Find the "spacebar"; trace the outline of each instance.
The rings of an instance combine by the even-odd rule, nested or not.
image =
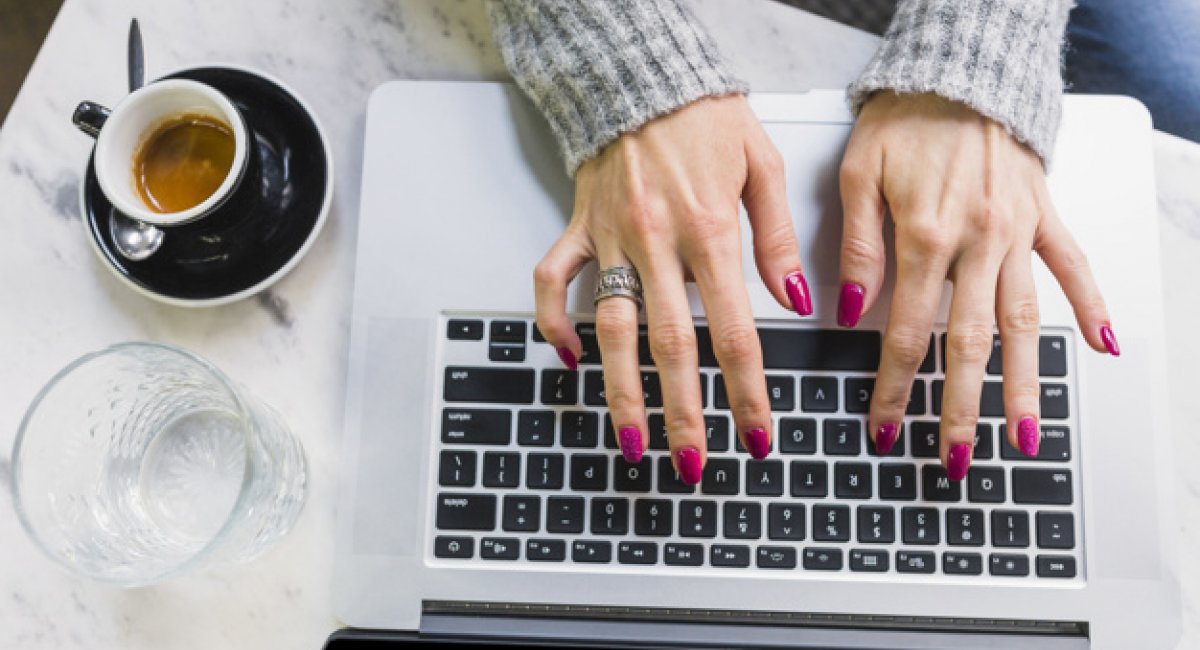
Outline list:
[[[874,371],[878,369],[881,351],[881,337],[878,332],[866,331],[760,328],[758,331],[763,351],[764,368],[768,369],[811,370]]]

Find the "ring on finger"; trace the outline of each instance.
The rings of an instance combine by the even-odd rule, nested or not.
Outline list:
[[[594,297],[594,304],[611,297],[623,297],[634,301],[640,309],[642,305],[642,289],[640,279],[636,270],[628,266],[612,266],[599,270]]]

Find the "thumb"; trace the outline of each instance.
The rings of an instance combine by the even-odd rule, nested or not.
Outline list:
[[[844,327],[854,327],[876,299],[881,289],[885,272],[886,255],[883,237],[884,199],[876,176],[844,160],[840,172],[840,189],[844,214],[840,264],[841,287],[839,293],[838,324]]]
[[[757,269],[764,284],[780,304],[802,316],[813,314],[812,303],[807,283],[803,275],[794,228],[787,202],[783,159],[765,134],[753,144],[748,144],[745,153],[747,161],[747,178],[742,197],[753,233],[754,251]]]

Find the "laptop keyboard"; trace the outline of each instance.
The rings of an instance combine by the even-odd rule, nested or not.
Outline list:
[[[651,441],[641,462],[632,466],[620,455],[605,404],[599,352],[592,323],[576,325],[584,346],[579,371],[567,371],[528,317],[443,317],[432,481],[435,485],[428,560],[448,566],[521,563],[529,568],[606,566],[641,571],[771,571],[825,578],[858,573],[895,575],[918,580],[987,577],[1001,583],[1032,579],[1051,584],[1082,580],[1077,431],[1073,415],[1069,331],[1044,331],[1040,341],[1042,439],[1038,458],[1029,460],[1008,444],[1004,425],[999,340],[988,364],[972,465],[966,480],[951,483],[939,462],[938,421],[944,373],[944,333],[935,334],[913,387],[901,436],[891,454],[879,458],[864,430],[882,341],[879,332],[820,329],[796,322],[761,321],[759,329],[775,426],[770,455],[754,461],[738,442],[707,327],[696,326],[709,454],[700,486],[684,485],[671,465],[662,413],[662,394],[644,330],[639,345]]]

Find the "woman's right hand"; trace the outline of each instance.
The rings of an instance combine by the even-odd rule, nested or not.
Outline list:
[[[568,284],[588,261],[595,259],[601,269],[629,265],[638,271],[643,288],[650,350],[659,373],[667,438],[676,471],[685,483],[699,483],[706,456],[706,428],[702,410],[696,337],[684,283],[690,276],[697,283],[739,438],[752,455],[761,459],[770,450],[771,414],[755,323],[742,273],[738,201],[744,202],[752,229],[757,267],[764,284],[780,304],[804,316],[813,312],[786,199],[782,160],[742,95],[701,99],[619,138],[577,170],[574,213],[567,230],[535,268],[537,327],[572,369],[583,347],[565,310]],[[627,461],[638,463],[649,441],[638,352],[638,307],[631,299],[611,296],[596,305],[596,333],[602,359],[606,397],[620,448]]]

